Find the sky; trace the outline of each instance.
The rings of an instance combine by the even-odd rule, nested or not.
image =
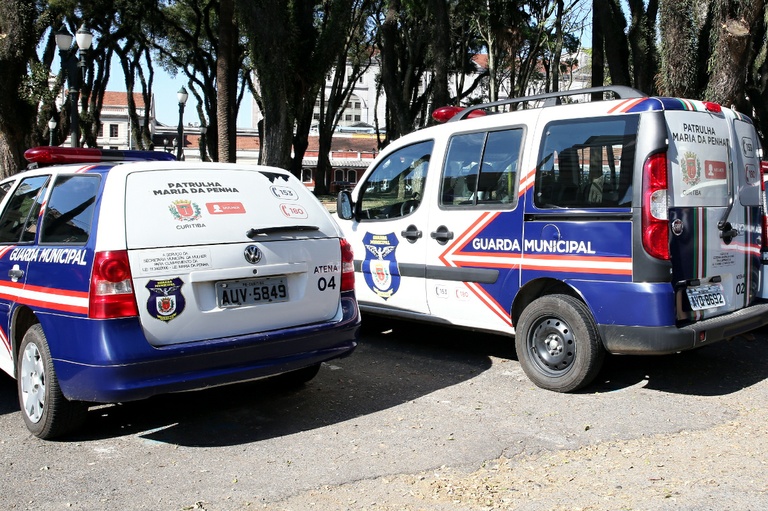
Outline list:
[[[154,75],[153,90],[155,98],[155,109],[156,121],[165,125],[173,126],[178,125],[179,115],[179,109],[177,93],[183,85],[189,92],[188,81],[180,73],[173,77],[163,69],[157,68]],[[115,56],[110,69],[110,79],[107,87],[107,91],[125,92],[126,88],[123,70]],[[249,93],[243,99],[237,121],[237,128],[251,128],[251,122],[252,101]],[[189,124],[201,124],[197,112],[197,100],[190,92],[184,111],[183,122],[185,126]],[[52,64],[52,73],[59,73],[60,60],[57,56]],[[134,92],[139,92],[135,88]]]
[[[154,75],[153,88],[155,99],[155,113],[157,122],[170,126],[178,125],[179,115],[179,109],[177,93],[183,85],[189,92],[188,82],[182,74],[172,76],[162,69],[157,68]],[[110,79],[107,89],[109,91],[126,92],[124,75],[118,62],[112,62]],[[243,99],[237,121],[237,128],[251,128],[251,99],[249,93]],[[200,123],[197,111],[197,99],[190,93],[189,98],[185,106],[183,119],[184,125]]]

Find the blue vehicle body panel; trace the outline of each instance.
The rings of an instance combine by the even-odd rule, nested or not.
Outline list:
[[[292,328],[253,335],[193,342],[154,348],[145,339],[138,319],[97,320],[39,314],[41,324],[49,337],[52,355],[62,391],[68,399],[106,403],[141,399],[157,394],[196,389],[275,375],[348,355],[354,350],[360,323],[359,314],[352,292],[346,292],[341,301],[343,316],[341,321]]]

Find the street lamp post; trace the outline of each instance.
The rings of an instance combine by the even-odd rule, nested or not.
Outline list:
[[[52,116],[48,123],[49,131],[49,146],[51,146],[55,145],[55,130],[57,125],[57,121]]]
[[[79,116],[78,107],[79,90],[86,66],[85,55],[92,45],[93,34],[82,25],[74,38],[77,44],[73,45],[73,36],[63,24],[61,29],[54,35],[61,59],[62,69],[66,71],[70,102],[71,134],[71,147],[79,147]]]
[[[206,138],[207,128],[206,126],[201,126],[200,129],[201,136],[200,139],[200,149],[201,161],[207,161],[207,148],[206,146],[207,142]]]
[[[182,85],[182,88],[178,91],[177,95],[179,107],[178,141],[179,141],[177,148],[177,160],[181,161],[184,142],[183,144],[183,115],[185,104],[188,98],[188,93],[186,89]]]

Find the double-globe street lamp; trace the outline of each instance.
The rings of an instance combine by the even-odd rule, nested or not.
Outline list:
[[[63,24],[61,28],[55,35],[56,43],[60,53],[62,69],[66,71],[70,101],[71,147],[79,147],[79,90],[85,71],[86,64],[85,57],[92,44],[93,35],[83,24],[74,37],[76,42],[73,46],[73,36]]]
[[[177,95],[179,107],[178,141],[179,141],[177,148],[177,160],[181,161],[184,143],[183,132],[183,115],[185,104],[188,98],[188,93],[186,89],[182,85],[182,88],[178,91]]]

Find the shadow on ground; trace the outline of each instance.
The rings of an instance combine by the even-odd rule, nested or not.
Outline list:
[[[86,426],[77,434],[67,440],[84,441],[126,435],[138,435],[149,440],[188,446],[222,446],[253,442],[319,428],[381,411],[473,378],[490,368],[493,357],[516,360],[512,338],[400,321],[368,319],[357,351],[350,357],[324,364],[317,378],[300,388],[287,389],[268,380],[232,385],[195,392],[158,396],[142,401],[91,408]],[[762,329],[747,337],[740,337],[695,350],[667,356],[608,356],[598,379],[581,394],[615,392],[637,386],[657,391],[687,395],[714,396],[734,393],[768,378],[768,330]],[[0,414],[19,413],[14,380],[0,374]],[[531,392],[545,392],[526,384]],[[509,385],[521,385],[516,380]]]
[[[231,385],[195,392],[158,396],[142,401],[92,408],[82,434],[69,440],[89,440],[127,434],[138,434],[150,440],[188,446],[211,446],[234,445],[288,435],[349,420],[402,404],[438,390],[472,378],[490,368],[492,363],[488,355],[494,340],[468,342],[458,337],[466,333],[396,322],[393,328],[367,329],[356,351],[349,357],[324,364],[316,378],[299,388],[287,389],[274,382],[267,380]]]
[[[730,394],[765,380],[768,376],[768,330],[761,329],[748,336],[743,336],[677,354],[661,356],[612,356],[607,358],[603,369],[597,379],[585,392],[606,392],[624,389],[642,383],[645,388],[660,391],[685,395],[714,396]]]

